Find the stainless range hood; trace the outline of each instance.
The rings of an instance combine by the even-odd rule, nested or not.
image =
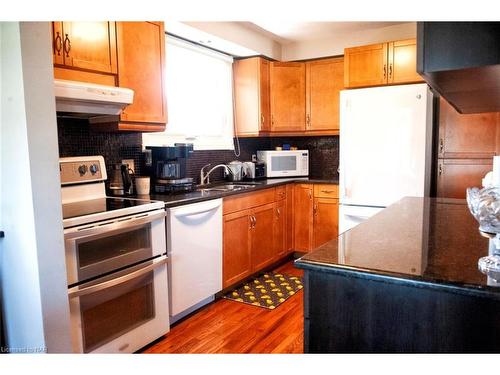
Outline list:
[[[94,84],[83,82],[54,79],[54,89],[56,101],[56,110],[59,117],[95,118],[103,116],[115,115],[119,115],[125,107],[133,102],[134,93],[132,89]]]

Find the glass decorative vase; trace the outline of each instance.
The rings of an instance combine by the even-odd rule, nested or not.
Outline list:
[[[500,282],[500,187],[488,187],[483,189],[475,188],[467,188],[467,203],[470,211],[479,224],[479,229],[486,237],[490,238],[490,248],[488,256],[480,258],[478,262],[478,267],[480,271],[495,280]]]

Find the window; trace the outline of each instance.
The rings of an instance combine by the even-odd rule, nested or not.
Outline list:
[[[195,150],[218,149],[234,149],[233,136],[232,62],[232,57],[190,43],[171,36],[167,36],[166,49],[166,91],[168,114],[168,120],[167,129],[160,133],[143,133],[143,146],[170,146],[176,143],[193,143]]]

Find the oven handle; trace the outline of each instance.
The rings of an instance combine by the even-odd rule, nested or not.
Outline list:
[[[153,260],[153,263],[145,267],[130,273],[117,278],[113,279],[94,285],[86,287],[77,286],[72,288],[68,290],[69,299],[83,296],[107,289],[124,283],[139,277],[167,263],[169,258],[165,255]]]
[[[166,217],[166,211],[161,210],[161,212],[138,215],[137,216],[128,218],[115,220],[108,223],[93,226],[79,230],[69,231],[64,234],[65,240],[77,238],[81,238],[100,234],[106,232],[123,229],[131,227],[138,226]]]

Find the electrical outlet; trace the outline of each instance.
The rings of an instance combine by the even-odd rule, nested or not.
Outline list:
[[[128,164],[128,168],[135,174],[135,163],[133,159],[122,159],[122,164]]]

